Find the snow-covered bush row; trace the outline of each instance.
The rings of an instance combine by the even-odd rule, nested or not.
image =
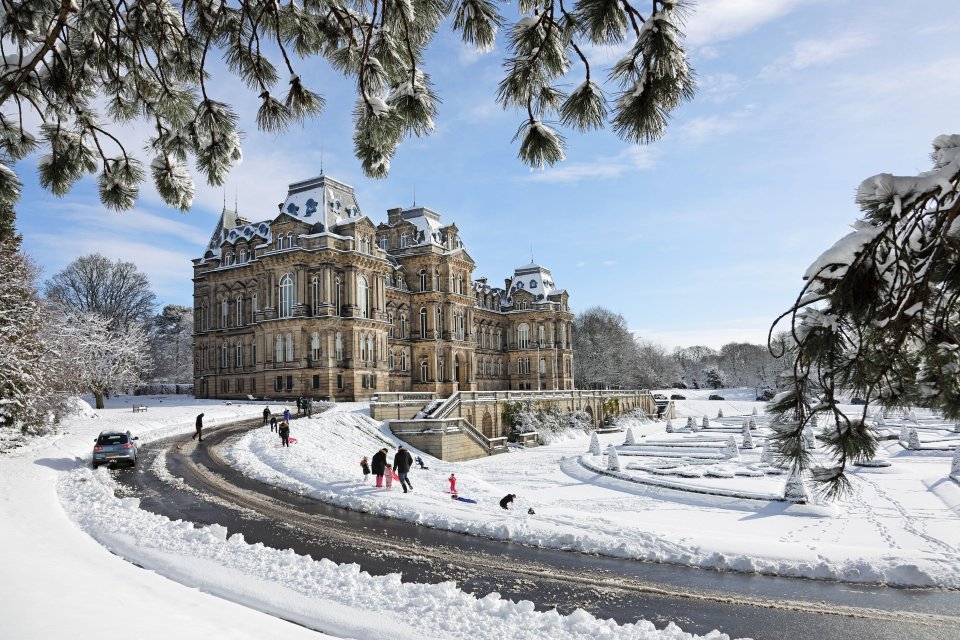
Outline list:
[[[516,431],[520,433],[526,433],[537,432],[541,443],[548,444],[581,436],[593,426],[589,414],[581,410],[568,413],[564,413],[559,407],[553,406],[546,408],[541,407],[536,403],[525,401],[523,402],[509,403],[504,412],[504,416],[507,423],[512,423]]]

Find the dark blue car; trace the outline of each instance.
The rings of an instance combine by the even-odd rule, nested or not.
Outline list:
[[[95,441],[92,464],[94,469],[103,464],[114,464],[120,462],[127,462],[132,466],[136,466],[138,450],[136,442],[138,438],[133,436],[128,432],[120,432],[106,431],[101,433]]]

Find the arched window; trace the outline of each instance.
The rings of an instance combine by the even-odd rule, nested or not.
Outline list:
[[[457,293],[462,294],[464,293],[463,284],[463,279],[462,274],[458,274],[457,277]]]
[[[439,270],[435,270],[434,275],[434,290],[439,291],[440,291],[441,288],[440,283],[441,283]]]
[[[436,311],[436,323],[435,328],[438,334],[442,335],[443,327],[443,311],[441,306],[437,306]]]
[[[279,317],[291,317],[292,311],[294,296],[294,281],[291,274],[286,274],[279,280]]]
[[[314,276],[311,280],[311,296],[313,308],[315,314],[319,312],[320,296],[320,285],[318,277]]]
[[[359,357],[360,361],[366,361],[367,357],[366,342],[363,336],[359,336]]]
[[[292,231],[287,233],[286,246],[287,248],[291,248],[293,245],[293,235]]]
[[[275,347],[274,362],[276,363],[284,361],[284,342],[282,334],[276,334]]]
[[[343,359],[343,348],[342,335],[340,332],[336,332],[335,337],[335,357],[338,361]]]
[[[405,351],[401,351],[400,360],[400,365],[401,371],[406,371],[407,369],[407,364],[406,353]]]
[[[502,328],[498,327],[497,329],[496,336],[496,346],[497,350],[502,350]]]
[[[422,360],[420,367],[420,379],[423,383],[428,381],[428,364],[426,360]]]
[[[235,361],[237,369],[243,367],[243,344],[239,340],[236,344],[236,357]]]
[[[338,275],[335,279],[334,287],[335,305],[337,315],[341,315],[341,303],[342,285],[341,280]]]
[[[542,325],[538,325],[538,344],[542,347],[544,347],[545,337],[545,327]]]
[[[545,374],[546,372],[546,360],[545,358],[541,358],[539,364],[539,373],[541,374]]]
[[[401,313],[400,317],[399,332],[399,339],[407,339],[406,326],[406,321],[405,314]]]
[[[427,312],[425,308],[421,308],[419,313],[420,327],[420,337],[424,339],[427,337]]]
[[[221,349],[221,368],[228,368],[228,346],[226,342],[223,342]]]
[[[427,290],[427,283],[426,270],[422,268],[419,273],[419,289],[421,292]]]
[[[286,361],[292,361],[294,357],[293,345],[293,341],[292,334],[288,333],[286,336],[286,351],[285,355],[286,357]]]
[[[369,287],[366,278],[360,274],[357,278],[357,295],[360,317],[366,318],[370,318]]]
[[[313,332],[311,339],[311,355],[314,360],[319,360],[321,356],[320,337],[318,332]]]
[[[396,328],[394,325],[394,317],[393,312],[388,312],[388,324],[390,324],[390,337],[395,338],[397,337],[395,332]]]
[[[444,367],[444,359],[442,356],[438,356],[437,363],[437,380],[441,382],[445,379]]]
[[[394,370],[394,354],[391,350],[388,354],[388,369],[390,370]]]
[[[243,309],[243,299],[240,295],[236,299],[236,326],[241,326],[244,324]]]
[[[255,291],[251,296],[251,310],[254,314],[258,309],[258,296]]]
[[[525,322],[519,325],[517,332],[517,336],[518,348],[525,349],[529,347],[529,327]]]
[[[229,311],[228,306],[228,302],[225,298],[221,304],[221,323],[222,321],[221,328],[228,328],[228,319]]]
[[[279,235],[276,239],[276,247],[275,245],[276,250],[279,250],[283,249],[284,242],[284,238],[283,235]]]
[[[376,350],[375,350],[373,338],[368,336],[366,340],[367,340],[367,346],[368,360],[371,362],[376,362]]]

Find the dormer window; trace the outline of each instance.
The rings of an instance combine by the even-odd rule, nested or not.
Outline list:
[[[388,243],[389,241],[387,236],[382,236],[380,239],[380,246],[381,250],[386,251],[387,251],[388,247]]]
[[[535,289],[537,288],[537,284],[536,280],[531,280],[529,284],[529,288],[531,289]]]
[[[404,248],[408,247],[409,241],[409,235],[406,231],[401,234],[400,248]]]
[[[286,247],[290,249],[293,245],[293,233],[288,231],[287,236]]]

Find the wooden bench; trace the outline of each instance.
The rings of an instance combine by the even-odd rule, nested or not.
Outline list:
[[[131,407],[134,413],[141,412],[146,412],[148,408],[147,405],[139,404],[135,404]]]

